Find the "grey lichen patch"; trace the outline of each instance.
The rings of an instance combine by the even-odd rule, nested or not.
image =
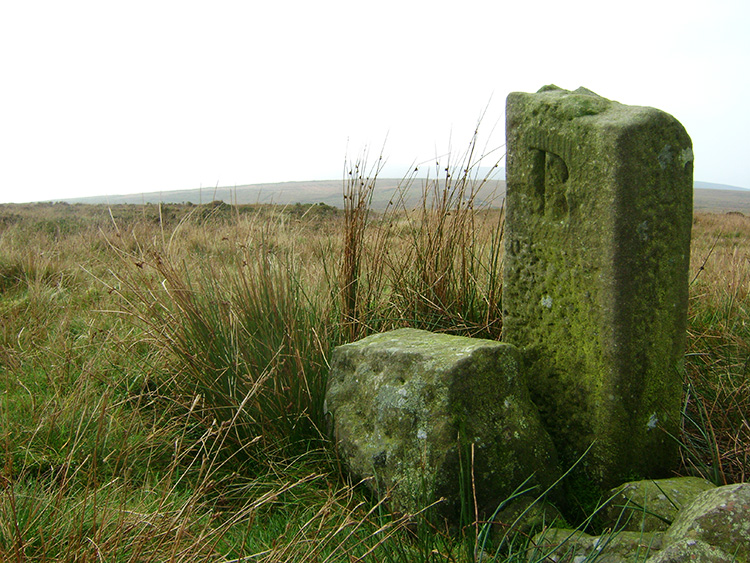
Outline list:
[[[658,155],[657,157],[660,166],[662,170],[666,170],[668,166],[672,163],[674,156],[672,146],[667,143]]]
[[[689,164],[692,164],[694,160],[694,155],[693,151],[691,147],[688,147],[680,151],[678,158],[680,164],[683,168]]]
[[[388,493],[395,508],[409,512],[417,510],[442,497],[446,499],[442,507],[443,514],[454,520],[459,512],[461,482],[460,467],[469,468],[472,446],[474,451],[474,480],[481,509],[489,513],[531,474],[539,487],[551,484],[558,474],[555,451],[523,384],[517,351],[513,346],[492,341],[450,336],[409,329],[402,329],[372,336],[336,349],[333,354],[326,403],[333,420],[334,437],[349,471],[357,480],[369,478],[368,484],[380,495]]]

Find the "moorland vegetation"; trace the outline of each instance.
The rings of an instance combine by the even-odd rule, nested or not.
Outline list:
[[[323,405],[329,355],[334,346],[378,331],[404,326],[497,339],[501,331],[502,208],[478,205],[472,198],[481,182],[467,165],[440,169],[440,182],[406,179],[404,189],[423,189],[422,205],[407,210],[398,199],[384,212],[375,213],[368,206],[378,169],[352,162],[344,181],[343,210],[324,205],[139,205],[93,206],[44,203],[0,206],[0,561],[472,561],[480,542],[493,542],[498,561],[525,561],[526,536],[486,538],[484,523],[468,521],[461,530],[446,530],[427,508],[419,514],[394,514],[346,478],[327,436]],[[720,485],[746,480],[750,464],[750,220],[741,214],[700,213],[694,217],[683,411],[679,475],[700,475]],[[593,519],[582,518],[573,524],[592,525]]]

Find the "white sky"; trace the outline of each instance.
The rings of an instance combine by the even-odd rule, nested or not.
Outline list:
[[[745,0],[593,0],[475,0],[213,1],[3,0],[0,9],[0,202],[45,200],[89,195],[149,192],[267,182],[342,178],[345,157],[355,158],[369,145],[371,158],[383,147],[389,166],[383,176],[403,177],[413,162],[430,161],[452,147],[455,157],[464,151],[481,112],[489,107],[481,126],[490,149],[504,144],[504,102],[510,91],[534,91],[549,82],[570,90],[582,86],[622,103],[653,106],[672,114],[683,123],[694,142],[696,179],[750,188],[747,135],[750,128],[750,3]]]

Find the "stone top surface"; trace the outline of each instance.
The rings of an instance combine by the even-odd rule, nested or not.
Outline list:
[[[403,352],[414,352],[422,354],[428,354],[433,357],[453,357],[469,354],[478,349],[490,347],[513,348],[510,344],[489,340],[435,333],[417,329],[405,328],[372,335],[355,342],[344,345],[340,348],[366,348],[379,351],[388,350]]]
[[[666,113],[653,107],[626,105],[603,97],[583,87],[570,91],[551,85],[542,88],[536,93],[512,92],[508,98],[510,103],[522,102],[531,109],[533,115],[547,114],[551,117],[565,121],[592,116],[598,116],[597,122],[613,125],[618,124],[629,126],[641,114],[645,117],[654,113]]]

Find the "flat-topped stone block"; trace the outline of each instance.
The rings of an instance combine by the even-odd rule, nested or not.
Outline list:
[[[565,464],[571,463],[593,443],[594,447],[584,461],[586,474],[605,488],[631,478],[665,476],[677,461],[677,442],[668,435],[677,435],[682,387],[680,371],[685,343],[690,236],[692,219],[692,142],[682,126],[674,117],[653,108],[627,106],[605,99],[583,88],[573,92],[547,86],[535,94],[511,93],[507,101],[507,178],[503,305],[503,340],[521,348],[527,361],[530,392]]]
[[[471,504],[472,478],[481,514],[489,515],[528,478],[527,486],[539,485],[538,494],[559,476],[555,448],[540,423],[537,410],[530,400],[520,372],[518,352],[514,346],[493,341],[452,336],[411,329],[401,329],[370,336],[359,341],[336,348],[333,352],[325,407],[332,418],[333,432],[341,458],[355,480],[367,479],[366,484],[382,498],[388,494],[393,508],[406,512],[415,512],[442,498],[439,512],[454,522],[459,520],[462,494],[468,508]]]

